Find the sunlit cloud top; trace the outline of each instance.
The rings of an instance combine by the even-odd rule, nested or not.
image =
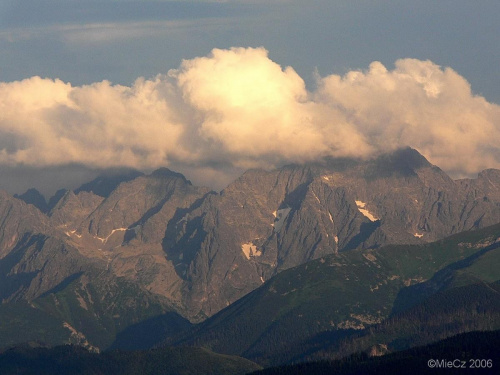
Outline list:
[[[314,0],[259,1],[253,0],[205,1],[80,0],[0,0],[0,81],[20,80],[36,75],[43,77],[57,77],[74,84],[88,84],[105,79],[128,86],[139,76],[151,77],[176,65],[183,59],[206,55],[215,47],[224,49],[233,46],[266,46],[273,60],[284,66],[292,65],[310,88],[314,84],[312,72],[316,69],[324,76],[334,72],[342,74],[355,68],[366,67],[374,60],[390,66],[398,59],[406,57],[429,59],[442,66],[451,66],[472,83],[473,92],[500,103],[498,57],[500,28],[496,15],[500,13],[500,2],[471,2],[467,0],[453,0],[410,2],[383,2]]]

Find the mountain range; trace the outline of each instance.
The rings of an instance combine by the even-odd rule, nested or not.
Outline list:
[[[304,358],[316,359],[340,353],[347,355],[359,350],[390,351],[423,344],[461,332],[475,329],[499,329],[498,306],[490,305],[481,317],[467,318],[470,324],[454,322],[456,329],[429,329],[428,339],[401,339],[396,323],[427,310],[439,311],[444,320],[452,316],[431,298],[449,298],[461,286],[482,305],[490,293],[498,293],[498,246],[500,215],[500,170],[484,170],[474,179],[454,180],[412,148],[406,148],[368,160],[334,159],[303,165],[290,165],[274,170],[249,170],[219,193],[193,184],[182,175],[163,167],[148,175],[132,170],[102,176],[73,191],[62,189],[47,201],[34,188],[16,197],[0,191],[0,347],[36,340],[52,345],[74,343],[95,351],[111,348],[141,349],[161,344],[206,346],[217,352],[240,355],[264,365],[274,365]],[[370,328],[374,335],[363,336]]]

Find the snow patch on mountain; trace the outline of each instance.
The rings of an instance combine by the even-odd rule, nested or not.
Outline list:
[[[132,230],[137,231],[140,227],[140,225],[138,225],[132,228],[121,228],[113,229],[109,235],[107,237],[103,238],[96,236],[94,237],[98,239],[103,243],[106,243],[111,236],[116,232],[121,231],[127,231]]]
[[[76,230],[72,230],[70,231],[65,231],[65,233],[68,237],[72,237],[70,236],[74,235],[79,238],[83,237],[82,236],[81,234],[76,233]]]
[[[366,203],[359,200],[356,200],[355,202],[358,208],[359,212],[360,212],[371,221],[377,221],[378,219],[370,212],[366,209]]]
[[[255,257],[263,255],[262,254],[262,252],[256,249],[258,247],[251,242],[248,243],[242,244],[241,247],[242,251],[247,259],[249,260],[251,257]]]
[[[320,200],[314,191],[312,191],[312,193],[314,197],[319,204],[321,204],[321,201]]]

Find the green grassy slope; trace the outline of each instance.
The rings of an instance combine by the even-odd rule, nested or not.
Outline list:
[[[91,270],[83,274],[78,274],[60,285],[28,303],[22,301],[0,304],[0,348],[30,341],[37,341],[52,345],[59,345],[67,343],[89,347],[97,347],[102,350],[109,348],[112,344],[116,348],[138,349],[152,346],[161,341],[163,335],[173,334],[192,326],[189,322],[173,311],[166,302],[155,295],[142,289],[136,284],[121,278],[111,277],[95,274]],[[155,319],[161,323],[154,325],[146,332],[139,334],[133,329],[138,323],[149,322]]]
[[[437,293],[405,311],[393,315],[381,323],[353,333],[349,336],[339,339],[333,332],[325,332],[311,339],[306,343],[301,346],[308,349],[297,359],[310,361],[327,359],[329,360],[342,358],[356,352],[364,352],[378,355],[406,349],[419,345],[423,345],[464,332],[479,330],[488,331],[500,329],[500,282],[488,284],[481,283],[451,288]]]
[[[0,373],[4,375],[21,374],[51,375],[55,374],[64,375],[134,375],[138,374],[145,375],[153,374],[172,375],[242,375],[260,369],[258,365],[246,359],[237,357],[217,354],[201,348],[166,348],[144,351],[114,351],[101,354],[92,353],[80,347],[74,346],[61,346],[52,348],[17,347],[0,353]]]
[[[20,343],[32,341],[42,341],[47,344],[52,345],[56,345],[62,342],[69,342],[71,338],[70,331],[64,327],[60,319],[49,314],[23,301],[0,305],[0,341],[3,347]]]
[[[492,244],[500,235],[500,224],[479,231],[462,233],[431,244],[406,246],[390,246],[375,250],[363,251],[353,251],[323,258],[283,272],[259,288],[176,340],[176,344],[191,344],[210,348],[214,351],[244,356],[265,365],[282,363],[303,357],[311,348],[311,340],[325,332],[338,341],[384,321],[391,315],[396,301],[401,299],[402,291],[413,288],[426,280],[432,280],[439,271],[468,273],[476,278],[470,278],[469,284],[481,274],[481,268],[488,264],[484,258],[498,251],[497,244]],[[426,294],[420,302],[444,288],[438,285],[432,288],[432,293]],[[490,266],[487,280],[495,279],[495,272]]]
[[[396,374],[414,375],[435,374],[498,374],[500,363],[500,353],[498,349],[500,342],[500,331],[492,332],[473,332],[462,334],[425,346],[418,347],[380,357],[370,357],[365,354],[355,354],[341,360],[311,362],[293,365],[265,369],[251,374],[254,375],[363,375]],[[433,361],[429,367],[429,360],[444,360],[451,361],[451,368],[437,367],[431,366],[442,366],[442,361],[437,365]]]

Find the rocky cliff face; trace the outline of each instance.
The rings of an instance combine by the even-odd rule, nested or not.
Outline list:
[[[34,206],[12,197],[4,191],[0,191],[0,259],[10,254],[18,244],[26,233],[45,233],[51,230],[47,217]]]
[[[122,299],[100,299],[96,296],[111,285],[124,285],[142,295],[147,306],[155,306],[154,311],[173,309],[193,321],[202,321],[259,286],[278,272],[320,257],[357,248],[374,248],[391,243],[416,243],[429,242],[451,234],[500,222],[500,171],[486,170],[475,179],[454,181],[414,150],[406,149],[368,161],[334,159],[305,166],[287,166],[274,171],[250,170],[219,193],[194,186],[181,175],[164,168],[146,176],[138,174],[107,186],[99,196],[91,183],[75,192],[61,192],[49,203],[46,215],[32,205],[2,193],[0,197],[0,271],[9,278],[10,287],[1,289],[4,302],[19,298],[32,302],[44,297],[44,310],[50,306],[47,296],[72,287],[72,295],[82,311],[95,311],[90,307],[99,299],[101,316],[114,316]],[[21,274],[30,274],[23,282],[12,281]],[[93,290],[86,298],[83,290]],[[110,294],[117,296],[118,286]]]
[[[322,164],[303,166],[290,166],[274,171],[251,170],[246,173],[219,194],[207,197],[200,206],[168,225],[164,243],[164,250],[185,283],[183,293],[184,302],[192,310],[211,315],[253,289],[278,272],[328,254],[359,248],[374,248],[391,243],[414,243],[429,242],[451,234],[500,222],[497,172],[484,171],[477,180],[455,182],[437,167],[432,165],[415,150],[405,149],[370,161],[330,160]]]
[[[175,310],[188,315],[181,303],[179,279],[171,262],[166,259],[162,244],[167,224],[178,210],[186,209],[209,192],[206,188],[194,187],[181,175],[165,170],[159,170],[149,176],[140,176],[130,181],[123,182],[106,198],[87,191],[58,193],[59,197],[46,216],[33,205],[14,198],[5,193],[0,196],[0,211],[2,218],[0,242],[3,257],[0,261],[0,296],[5,304],[15,304],[23,301],[28,302],[31,309],[38,309],[58,320],[67,328],[69,341],[79,338],[76,342],[105,347],[111,344],[112,337],[127,326],[152,316]],[[23,307],[22,314],[29,315]]]

